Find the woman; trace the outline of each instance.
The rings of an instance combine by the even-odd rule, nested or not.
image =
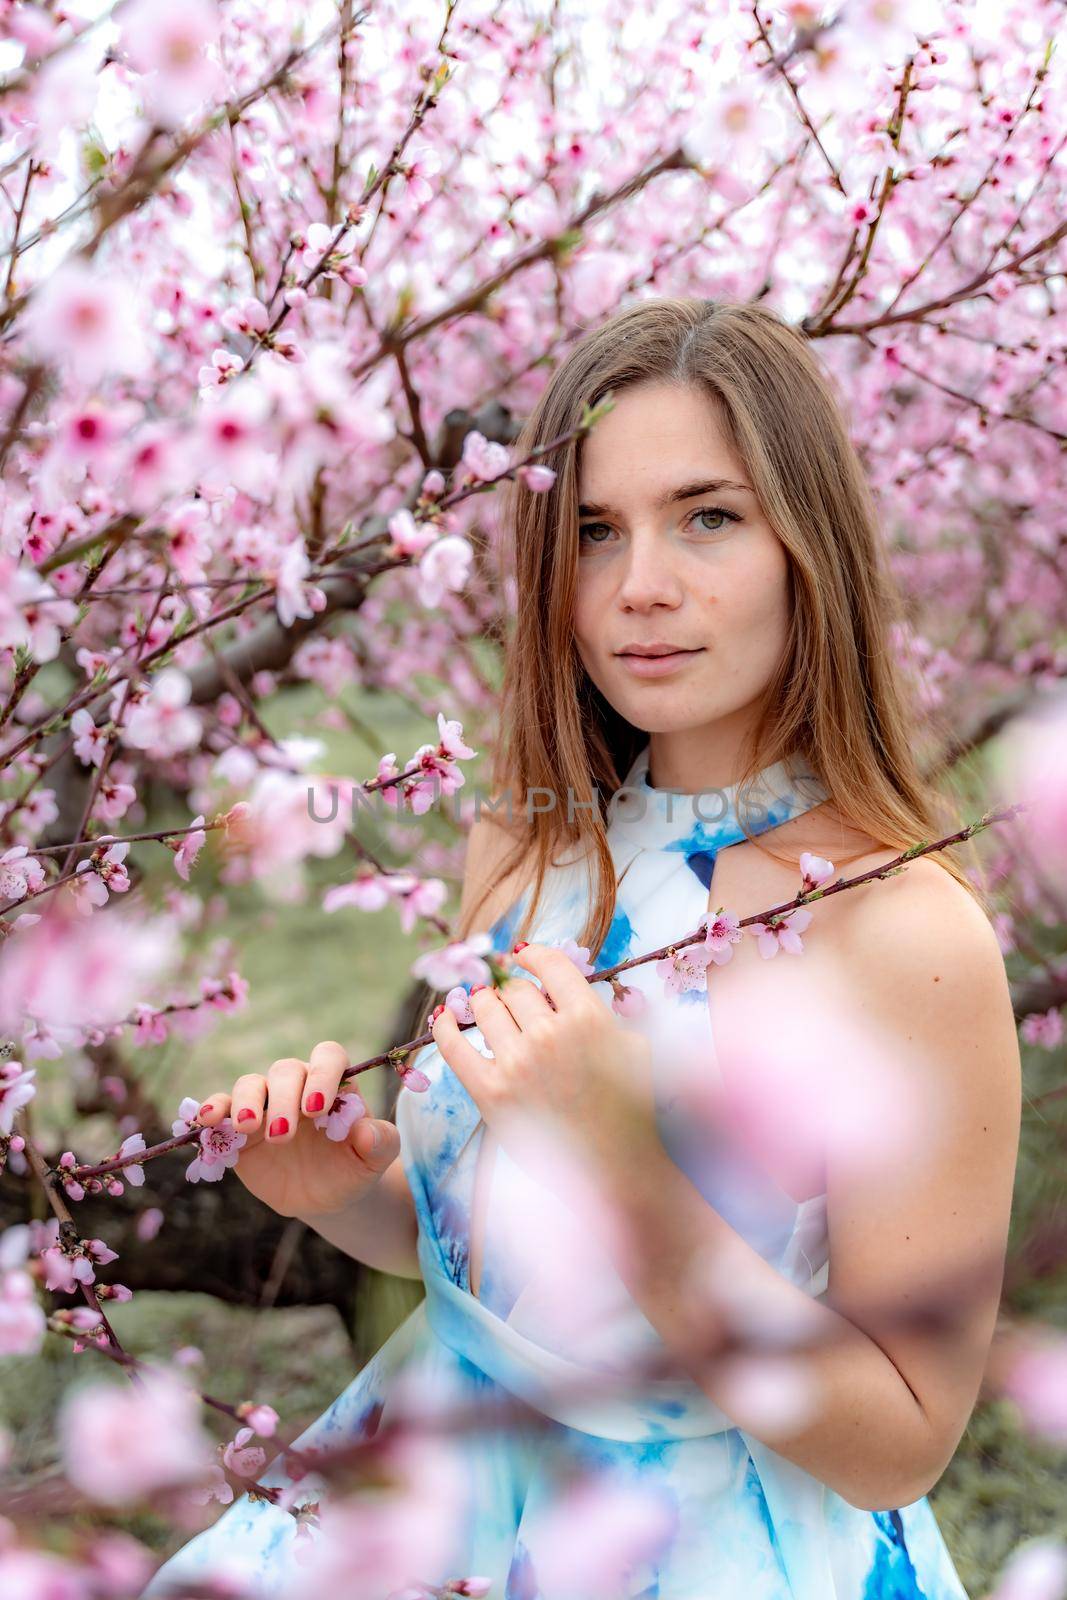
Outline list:
[[[942,851],[740,939],[730,922],[790,902],[808,872],[848,877],[885,864],[938,826],[913,755],[916,733],[888,640],[895,613],[867,485],[827,382],[804,339],[766,307],[663,298],[638,304],[588,334],[555,372],[516,445],[520,453],[573,432],[589,408],[611,397],[582,443],[554,447],[550,492],[513,491],[517,617],[509,647],[495,783],[515,814],[476,820],[469,841],[459,931],[490,928],[496,950],[522,952],[504,985],[471,990],[472,1029],[440,1006],[417,1063],[431,1080],[427,1093],[400,1092],[396,1124],[364,1117],[343,1144],[327,1143],[311,1122],[333,1099],[348,1058],[331,1040],[209,1098],[200,1120],[232,1116],[249,1138],[236,1172],[270,1206],[301,1217],[357,1260],[426,1280],[427,1298],[298,1444],[355,1439],[390,1417],[408,1375],[423,1377],[422,1396],[525,1402],[522,1419],[458,1436],[443,1528],[412,1533],[411,1575],[430,1586],[480,1573],[508,1600],[586,1600],[594,1594],[679,1600],[942,1600],[965,1595],[926,1498],[956,1448],[979,1390],[1000,1291],[1021,1113],[1019,1058],[1003,963],[987,917],[959,861]],[[242,1500],[168,1562],[149,1588],[225,1570],[264,1591],[285,1592],[295,1519],[266,1502]],[[627,993],[586,981],[568,938],[591,950],[594,971],[655,950],[702,927],[707,941],[623,972]],[[352,1595],[377,1594],[356,1536],[343,1569]]]

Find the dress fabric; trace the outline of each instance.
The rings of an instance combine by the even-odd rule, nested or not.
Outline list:
[[[584,1238],[580,1214],[487,1137],[475,1105],[432,1043],[414,1058],[431,1083],[423,1094],[401,1089],[397,1110],[404,1167],[414,1196],[426,1297],[294,1446],[328,1446],[372,1433],[402,1392],[480,1402],[518,1398],[531,1409],[516,1420],[452,1440],[459,1495],[446,1567],[424,1572],[414,1549],[412,1577],[431,1584],[476,1574],[492,1578],[491,1600],[588,1600],[594,1589],[559,1561],[560,1508],[573,1481],[651,1496],[664,1512],[656,1540],[645,1549],[635,1534],[632,1564],[610,1593],[621,1600],[968,1600],[927,1499],[884,1512],[861,1510],[725,1416],[693,1381],[653,1374],[622,1383],[617,1377],[664,1347],[595,1238]],[[619,883],[613,923],[594,964],[599,970],[694,932],[707,909],[716,854],[744,838],[739,815],[759,834],[816,806],[827,794],[813,774],[793,763],[768,766],[749,790],[705,790],[699,797],[651,786],[646,743],[608,807],[608,838]],[[825,1293],[830,1272],[825,1194],[797,1203],[753,1161],[702,1122],[692,1089],[717,1073],[705,983],[670,993],[652,961],[623,974],[645,996],[645,1011],[620,1025],[641,1030],[652,1041],[657,1119],[664,1145],[714,1208],[776,1269],[812,1297]],[[246,1495],[163,1564],[144,1592],[148,1597],[179,1593],[182,1581],[230,1574],[259,1594],[285,1595],[293,1574],[293,1515]],[[580,933],[590,889],[586,866],[564,854],[548,873],[530,941],[559,943]],[[526,893],[490,929],[494,950],[511,948]],[[470,1292],[470,1251],[477,1178],[480,1253],[477,1299]],[[387,1600],[357,1580],[354,1560],[351,1600]],[[289,1484],[281,1466],[260,1475],[265,1484]],[[470,1027],[464,1037],[489,1056],[481,1031]],[[592,988],[610,1006],[609,984]],[[580,1518],[569,1535],[581,1544]]]

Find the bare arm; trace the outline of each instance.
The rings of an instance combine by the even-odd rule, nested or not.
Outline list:
[[[641,1308],[712,1399],[757,1438],[865,1510],[893,1509],[913,1503],[932,1488],[951,1458],[977,1397],[997,1316],[1018,1143],[1021,1088],[1017,1040],[1002,958],[982,911],[937,866],[914,863],[903,876],[877,886],[851,920],[852,968],[859,1029],[834,1041],[831,1017],[815,1048],[834,1051],[848,1078],[871,1071],[880,1054],[894,1075],[891,1104],[907,1104],[907,1124],[886,1159],[865,1136],[866,1160],[841,1148],[827,1159],[831,1281],[824,1301],[815,1300],[779,1273],[725,1222],[662,1149],[629,1168],[613,1194],[628,1235],[620,1267]],[[745,1401],[714,1353],[723,1325],[721,1303],[701,1288],[714,1283],[748,1293],[770,1330],[800,1329],[812,1343],[800,1353],[799,1370],[811,1383],[814,1408],[803,1423],[744,1417]],[[801,1035],[821,1027],[796,990],[785,1010]],[[935,1296],[945,1319],[907,1322],[899,1314]],[[783,982],[802,984],[803,958],[780,974]]]
[[[409,1278],[419,1278],[421,1274],[416,1251],[417,1229],[413,1198],[400,1161],[395,1161],[373,1188],[338,1211],[301,1216],[301,1220],[345,1254],[378,1270]]]

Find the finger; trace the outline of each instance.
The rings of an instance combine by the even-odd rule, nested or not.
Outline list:
[[[330,1111],[337,1096],[343,1072],[351,1065],[344,1047],[332,1040],[318,1041],[309,1054],[307,1075],[303,1090],[302,1107],[305,1116],[315,1117]]]
[[[501,1000],[508,1009],[521,1030],[536,1019],[551,1015],[552,1009],[542,989],[529,979],[509,978],[501,985],[498,991]]]
[[[262,1074],[244,1074],[236,1080],[233,1088],[230,1113],[236,1130],[250,1138],[262,1133],[263,1113],[267,1095],[267,1078]]]
[[[385,1171],[400,1154],[400,1135],[395,1125],[387,1120],[364,1117],[354,1123],[348,1137],[349,1146],[370,1171],[379,1173]]]
[[[516,1019],[501,999],[495,987],[473,988],[469,997],[470,1009],[490,1051],[495,1055],[519,1037],[520,1030]]]
[[[227,1093],[219,1091],[212,1094],[201,1104],[194,1120],[198,1124],[208,1127],[216,1126],[229,1113],[231,1102],[231,1096]]]
[[[299,1106],[307,1070],[307,1063],[297,1058],[283,1058],[271,1064],[267,1077],[267,1100],[263,1113],[268,1141],[275,1144],[289,1141],[294,1137],[299,1116]]]
[[[588,1004],[593,997],[588,983],[568,955],[558,948],[527,942],[521,952],[521,963],[541,981],[545,992],[557,1007]]]
[[[483,1115],[491,1079],[490,1075],[493,1065],[465,1038],[451,1009],[446,1006],[433,1022],[431,1030],[442,1057],[455,1073]]]

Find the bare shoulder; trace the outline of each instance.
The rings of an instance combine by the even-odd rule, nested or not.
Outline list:
[[[959,1003],[979,1007],[985,1015],[1000,1011],[1005,1020],[1012,1021],[1009,987],[1003,957],[992,925],[980,902],[931,855],[911,861],[898,872],[836,895],[836,933],[847,942],[850,959],[863,977],[864,987],[890,1004],[911,1005],[926,986],[942,986],[938,999],[943,1007],[953,996]],[[851,877],[891,862],[899,852],[881,849],[850,863],[843,875]]]

